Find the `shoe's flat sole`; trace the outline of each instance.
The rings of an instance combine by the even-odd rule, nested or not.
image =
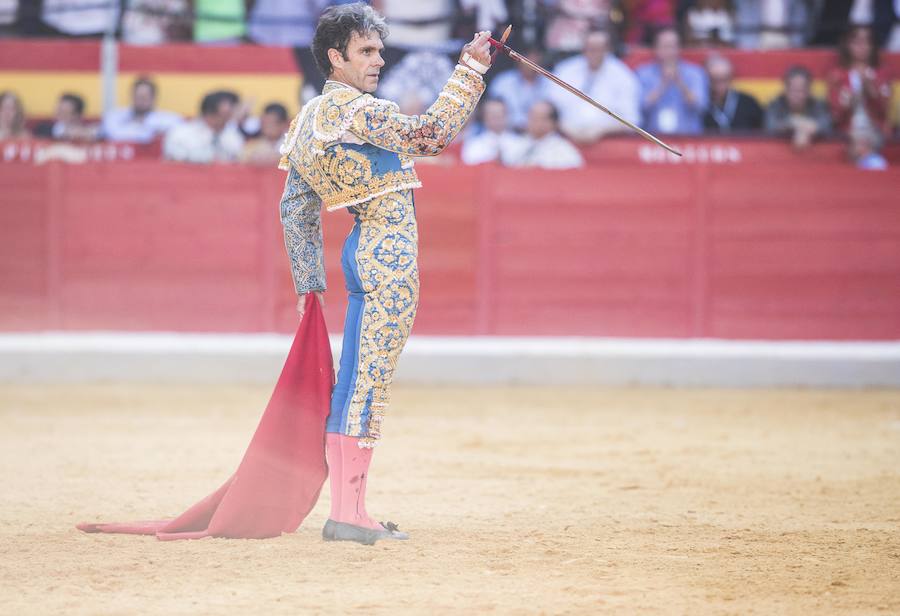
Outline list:
[[[367,545],[374,545],[376,541],[381,539],[408,540],[409,534],[394,530],[379,530],[362,527],[336,521],[329,519],[324,526],[322,533],[323,540],[328,541],[351,541]]]

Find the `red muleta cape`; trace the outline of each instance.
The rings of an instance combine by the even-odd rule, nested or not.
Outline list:
[[[322,309],[314,294],[309,292],[303,317],[274,391],[247,450],[236,472],[217,490],[174,519],[123,523],[81,523],[76,528],[86,532],[154,534],[161,540],[192,539],[207,537],[248,538],[265,538],[295,531],[315,505],[327,474],[324,450],[325,424],[329,411],[333,377],[332,356]]]

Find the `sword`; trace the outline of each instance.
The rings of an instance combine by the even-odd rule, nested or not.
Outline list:
[[[537,64],[531,61],[505,44],[512,29],[511,25],[505,30],[500,42],[490,37],[489,42],[495,49],[494,55],[501,50],[512,59],[525,65],[566,90],[594,106],[629,128],[635,131],[646,139],[658,145],[677,156],[682,156],[681,152],[670,146],[650,133],[620,116],[581,91],[557,77]]]

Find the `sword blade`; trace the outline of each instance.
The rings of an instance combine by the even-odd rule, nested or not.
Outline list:
[[[506,45],[491,38],[490,43],[505,52],[511,58],[527,66],[561,87],[604,112],[622,124],[635,131],[646,139],[660,146],[675,155],[682,156],[680,152],[648,132],[617,114],[581,91],[520,54]]]

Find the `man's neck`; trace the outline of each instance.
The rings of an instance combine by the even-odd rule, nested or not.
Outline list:
[[[602,68],[605,61],[605,57],[601,59],[599,63],[594,66],[588,61],[587,63],[587,67],[589,71],[589,72],[593,73],[598,71]]]
[[[326,83],[331,83],[343,87],[350,88],[355,90],[360,91],[359,89],[351,84],[347,81],[341,76],[335,75],[333,74],[327,78]]]

